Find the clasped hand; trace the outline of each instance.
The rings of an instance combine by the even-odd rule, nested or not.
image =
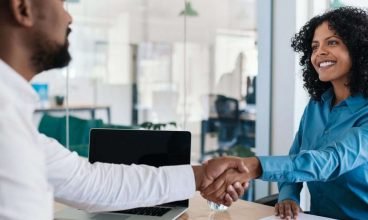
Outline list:
[[[201,180],[197,187],[203,197],[207,199],[216,203],[225,205],[229,206],[240,197],[242,196],[249,185],[249,181],[251,178],[250,172],[245,163],[244,164],[244,159],[236,157],[222,157],[210,160],[204,163],[202,167],[203,171]]]

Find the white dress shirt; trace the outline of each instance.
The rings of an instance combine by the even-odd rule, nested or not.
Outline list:
[[[142,206],[147,206],[185,199],[192,197],[195,191],[195,181],[193,171],[190,165],[174,166],[157,168],[141,165],[118,165],[99,163],[91,164],[85,159],[81,158],[75,153],[70,152],[56,141],[39,133],[33,122],[33,114],[38,102],[37,95],[28,82],[0,59],[0,101],[1,105],[0,112],[0,220],[14,220],[33,219],[37,220],[52,219],[53,196],[58,201],[76,208],[83,209],[91,212],[127,209]]]

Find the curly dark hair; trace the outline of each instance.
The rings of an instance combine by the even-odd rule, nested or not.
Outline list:
[[[352,7],[344,7],[329,11],[313,18],[303,26],[299,32],[293,37],[291,45],[295,52],[301,53],[300,62],[301,67],[302,65],[304,85],[312,99],[319,101],[323,93],[333,85],[329,82],[323,82],[319,80],[319,77],[311,62],[312,49],[311,45],[314,35],[315,29],[327,20],[331,29],[335,31],[337,35],[341,37],[343,42],[347,46],[352,62],[352,66],[349,78],[348,86],[351,93],[352,94],[362,93],[365,97],[368,97],[368,14],[366,10]]]

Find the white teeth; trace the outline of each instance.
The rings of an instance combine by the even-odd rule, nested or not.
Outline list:
[[[330,66],[335,64],[337,62],[328,61],[326,61],[321,63],[320,62],[319,67],[325,67]]]

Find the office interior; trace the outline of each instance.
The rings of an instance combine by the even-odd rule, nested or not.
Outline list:
[[[73,17],[72,32],[69,37],[71,54],[73,59],[68,68],[53,70],[35,77],[31,82],[40,96],[40,105],[35,114],[35,124],[46,132],[59,123],[64,123],[60,140],[67,147],[73,150],[74,139],[73,132],[88,132],[88,130],[69,132],[74,119],[88,122],[90,126],[100,126],[130,129],[154,129],[187,130],[192,133],[192,163],[197,163],[218,155],[245,153],[260,155],[287,155],[308,97],[302,86],[301,72],[296,55],[290,47],[290,39],[308,19],[331,8],[347,5],[368,7],[368,2],[364,0],[162,0],[66,0],[65,7]],[[227,134],[222,131],[227,125],[222,123],[216,100],[227,98],[236,104],[236,129]],[[253,186],[252,195],[246,199],[254,200],[277,192],[276,185],[256,180]],[[303,192],[301,207],[308,209],[308,192]],[[45,115],[60,121],[52,123],[45,122]],[[74,149],[83,155],[83,149]],[[234,151],[226,151],[235,146]]]

